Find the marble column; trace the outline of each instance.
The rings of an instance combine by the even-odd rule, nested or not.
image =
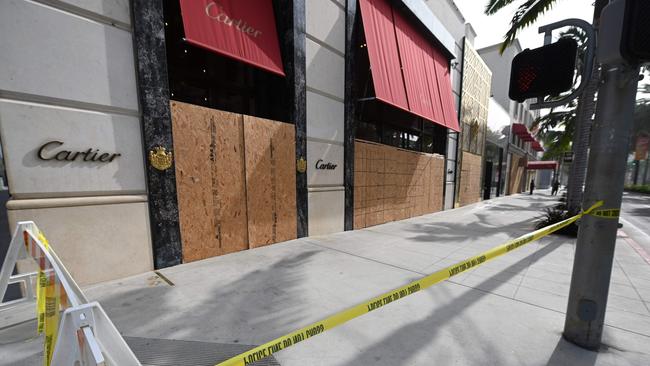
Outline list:
[[[291,110],[289,112],[290,121],[295,124],[296,152],[296,159],[307,159],[307,143],[306,136],[307,132],[306,107],[306,65],[305,0],[279,0],[275,2],[276,8],[276,17],[278,21],[279,35],[282,50],[284,66]],[[306,173],[296,172],[297,237],[308,236],[308,201],[307,178]]]
[[[163,0],[150,0],[148,1],[133,1],[132,10],[133,14],[134,40],[138,73],[139,93],[142,113],[144,146],[146,155],[155,147],[163,147],[173,152],[172,127],[169,99],[169,92],[164,23]],[[158,269],[182,263],[182,244],[181,240],[174,164],[167,170],[156,170],[147,159],[146,164],[149,209],[154,260],[154,266]]]
[[[354,144],[356,132],[355,116],[354,85],[354,66],[355,62],[354,55],[356,54],[354,42],[356,38],[356,34],[357,30],[355,29],[357,14],[357,0],[346,0],[346,30],[345,34],[346,38],[345,49],[345,82],[344,141],[344,176],[345,198],[345,209],[344,226],[345,230],[353,230],[354,226]]]

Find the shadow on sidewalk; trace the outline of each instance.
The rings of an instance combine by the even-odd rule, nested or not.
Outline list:
[[[215,265],[215,269],[206,270],[202,263],[202,268],[171,274],[170,279],[184,277],[185,284],[173,287],[162,285],[143,289],[138,288],[100,297],[101,303],[118,328],[126,335],[157,338],[205,341],[210,342],[255,344],[252,340],[259,340],[258,333],[272,334],[291,330],[295,325],[304,323],[309,305],[302,297],[304,289],[301,285],[305,272],[309,270],[309,259],[320,250],[309,250],[268,264],[263,268],[240,275],[233,269]],[[223,281],[209,281],[208,276],[234,277],[232,281],[223,286]],[[252,261],[269,258],[253,258]],[[239,339],[237,334],[246,336]],[[233,333],[228,329],[237,329]],[[240,272],[247,272],[244,267]]]
[[[412,322],[403,326],[361,353],[346,364],[352,366],[374,364],[380,359],[395,361],[395,364],[409,364],[408,360],[420,350],[425,348],[438,336],[442,326],[461,316],[466,308],[489,294],[501,284],[514,277],[526,268],[552,252],[563,244],[565,240],[561,238],[557,238],[541,248],[509,266],[496,275],[486,279],[481,283],[473,287],[475,291],[469,290],[457,298],[452,298],[450,302],[436,309],[425,319]],[[481,346],[471,352],[466,352],[465,356],[471,357],[475,354],[475,359],[471,359],[471,364],[490,364],[499,365],[507,363],[500,354],[494,352],[500,348],[494,344],[501,341],[500,339],[492,343],[490,335],[479,334],[477,327],[472,324],[467,324],[467,327],[459,327],[458,334],[450,335],[459,342],[463,342],[465,349],[469,344]],[[492,279],[499,274],[499,281]],[[398,343],[400,347],[396,347],[394,343]],[[439,349],[438,353],[446,351]],[[474,336],[474,340],[468,339]],[[490,358],[488,363],[486,356]]]
[[[548,203],[537,203],[527,207],[522,207],[514,205],[504,204],[500,204],[493,206],[489,206],[484,209],[485,213],[476,212],[474,215],[477,219],[476,221],[467,223],[457,222],[446,222],[414,223],[408,230],[417,234],[409,238],[417,241],[428,242],[432,242],[439,241],[443,239],[462,239],[470,241],[474,241],[485,238],[485,233],[494,233],[496,230],[504,232],[514,232],[516,236],[524,234],[535,230],[535,225],[538,217],[542,217],[543,213],[543,208],[549,207]],[[527,211],[532,211],[539,214],[538,216],[504,225],[498,221],[498,215],[504,211],[514,211],[518,212]],[[368,230],[373,230],[373,228],[368,228]]]
[[[567,341],[560,335],[560,338],[546,366],[570,365],[573,366],[593,366],[596,362],[598,353],[580,348],[573,344]]]

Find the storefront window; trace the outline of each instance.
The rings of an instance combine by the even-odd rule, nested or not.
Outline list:
[[[183,20],[178,0],[164,1],[165,33],[170,93],[170,99],[216,109],[275,120],[289,122],[289,111],[290,89],[286,78],[188,43],[184,38]],[[280,39],[286,25],[277,14],[282,14],[277,1],[274,1],[277,28]]]
[[[374,92],[370,69],[370,65],[362,27],[359,24],[360,35],[357,43],[355,59],[354,99],[357,101],[355,106],[356,128],[356,138],[363,140],[376,142],[408,150],[445,155],[447,135],[447,128],[403,110],[387,104],[374,98]]]

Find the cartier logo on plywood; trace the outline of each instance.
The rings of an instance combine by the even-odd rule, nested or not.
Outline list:
[[[61,148],[64,142],[54,140],[47,142],[39,147],[37,154],[39,159],[45,161],[61,161],[72,162],[76,161],[83,162],[91,162],[108,163],[112,162],[122,154],[118,153],[113,153],[103,152],[99,149],[93,148],[77,151]]]

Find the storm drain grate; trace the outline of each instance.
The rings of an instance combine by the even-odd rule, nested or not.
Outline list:
[[[205,342],[131,337],[123,337],[136,356],[144,366],[213,366],[234,356],[251,349],[257,346],[234,344],[229,344]],[[253,366],[281,366],[272,356],[251,364]]]

